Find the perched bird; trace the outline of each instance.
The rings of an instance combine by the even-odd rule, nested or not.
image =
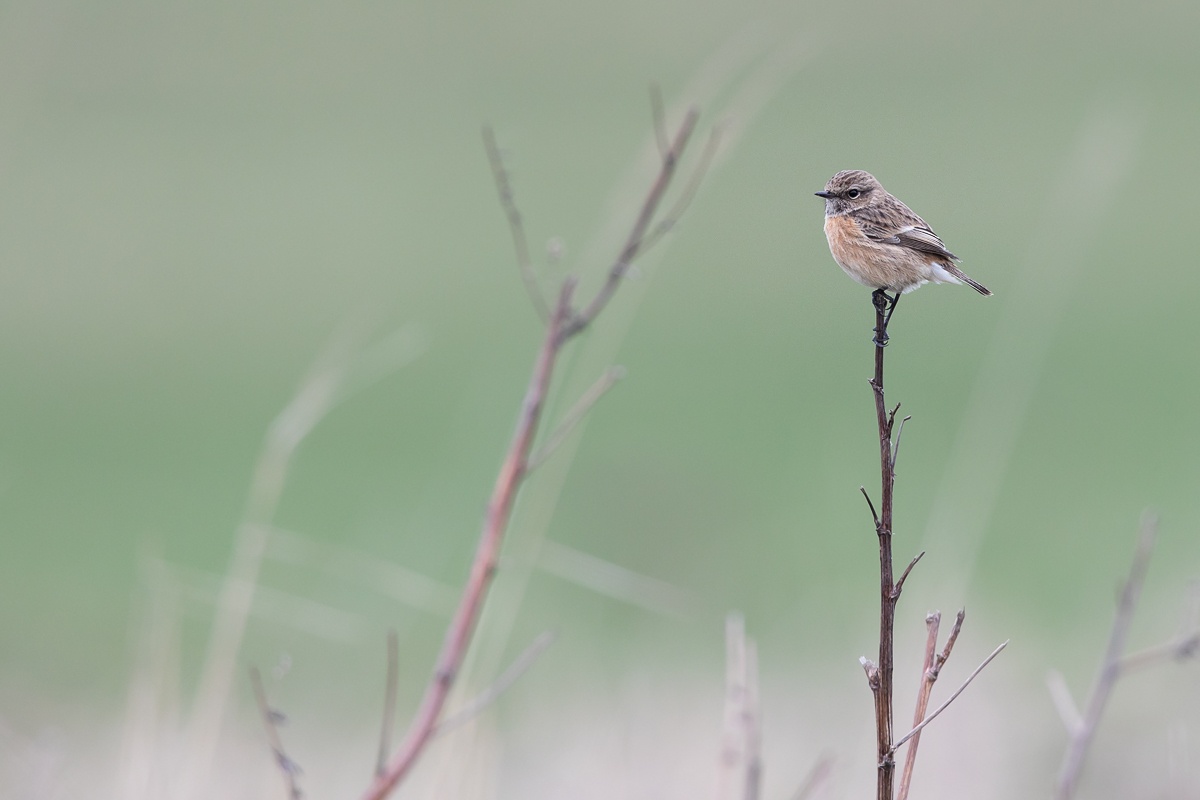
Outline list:
[[[873,299],[877,307],[886,301],[889,320],[901,293],[909,292],[928,282],[966,284],[985,296],[992,294],[988,289],[962,272],[955,263],[959,258],[946,249],[942,241],[922,219],[902,202],[885,190],[874,176],[862,170],[845,170],[833,176],[823,190],[814,194],[825,199],[826,213],[824,228],[834,261],[854,280],[875,290]],[[886,321],[877,341],[887,341]]]

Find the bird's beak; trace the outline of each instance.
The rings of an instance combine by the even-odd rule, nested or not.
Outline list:
[[[821,197],[827,199],[831,199],[834,195],[831,193],[826,191],[815,192],[815,196]]]

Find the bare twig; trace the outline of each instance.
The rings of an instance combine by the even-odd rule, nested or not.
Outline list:
[[[860,486],[860,491],[864,497],[867,503],[877,530],[880,528],[880,518],[870,497],[865,487]]]
[[[898,596],[901,592],[904,584],[912,570],[923,557],[926,553],[923,551],[913,558],[904,570],[899,578],[896,582],[895,591]]]
[[[620,380],[624,377],[625,372],[623,367],[615,366],[609,368],[579,399],[571,409],[564,415],[557,428],[547,436],[545,441],[531,454],[527,466],[527,471],[531,472],[546,461],[599,400]]]
[[[651,248],[667,233],[671,230],[689,206],[697,193],[714,160],[721,141],[722,128],[715,125],[710,132],[708,140],[694,169],[675,202],[669,210],[648,234],[644,240],[641,248],[643,252]]]
[[[507,218],[522,280],[536,311],[543,322],[548,320],[550,312],[534,271],[522,218],[516,204],[511,182],[493,132],[490,126],[484,126],[482,132],[485,148],[499,195],[501,204]]]
[[[557,640],[557,632],[547,631],[539,635],[512,663],[493,683],[459,711],[441,721],[437,726],[435,734],[439,736],[448,733],[472,720],[493,703],[519,679],[531,667],[542,653]]]
[[[927,632],[927,639],[922,677],[914,717],[914,728],[924,720],[933,687],[940,674],[941,668],[948,659],[961,629],[965,616],[965,611],[960,611],[942,652],[938,654],[936,649],[941,617],[940,612],[933,612],[926,616]],[[921,734],[917,733],[912,739],[904,763],[897,800],[907,800]]]
[[[650,86],[650,95],[653,129],[660,158],[666,158],[669,148],[669,144],[665,118],[665,109],[661,86],[653,82]]]
[[[986,658],[980,664],[968,677],[960,687],[939,707],[908,733],[896,742],[893,749],[897,749],[915,736],[952,704],[987,665],[1009,644],[1008,639],[1001,644]]]
[[[376,776],[381,775],[385,770],[387,759],[391,751],[391,740],[394,724],[399,674],[398,634],[393,628],[388,632],[387,645],[387,671],[385,683],[385,695],[376,768]]]
[[[497,479],[487,511],[482,533],[462,599],[447,632],[434,674],[409,729],[382,775],[378,776],[363,797],[373,800],[385,797],[411,769],[432,735],[461,665],[488,589],[494,576],[500,548],[517,491],[525,474],[526,462],[538,425],[561,342],[563,326],[568,318],[575,281],[568,278],[564,283],[545,335],[524,400],[512,442]]]
[[[1150,666],[1165,660],[1184,660],[1196,657],[1200,649],[1200,583],[1193,583],[1188,594],[1188,600],[1179,633],[1171,639],[1161,644],[1124,657],[1120,663],[1120,670],[1122,675]]]
[[[936,679],[934,668],[937,651],[937,643],[941,617],[940,612],[934,611],[926,616],[927,638],[921,679],[913,721],[914,727],[924,719],[933,685]],[[897,795],[897,800],[907,800],[920,737],[917,735],[908,749]]]
[[[518,491],[528,475],[532,445],[538,431],[543,408],[562,344],[586,328],[609,303],[633,259],[641,252],[644,238],[674,175],[679,160],[695,126],[699,114],[693,109],[687,114],[670,147],[620,253],[610,269],[608,278],[582,312],[573,312],[572,299],[577,284],[574,278],[565,279],[553,312],[549,315],[546,332],[531,376],[513,438],[495,484],[472,565],[457,611],[449,625],[434,673],[407,732],[385,768],[364,794],[364,800],[380,800],[388,795],[410,771],[436,731],[448,697],[461,668],[498,564],[499,553]],[[502,187],[501,200],[506,202]]]
[[[660,204],[677,168],[679,159],[688,142],[698,120],[699,112],[693,108],[687,112],[671,146],[663,157],[658,175],[647,196],[619,255],[611,266],[606,280],[597,293],[584,309],[575,314],[561,332],[560,336],[563,341],[585,329],[605,307],[611,299],[634,259],[639,255],[647,232],[652,224]]]
[[[1119,674],[1124,675],[1169,660],[1184,660],[1195,657],[1200,650],[1200,630],[1181,635],[1159,645],[1144,649],[1121,659],[1118,666]]]
[[[269,744],[272,750],[275,761],[285,782],[289,798],[297,800],[303,796],[298,784],[298,777],[301,771],[297,764],[286,755],[278,728],[285,718],[282,714],[269,706],[259,671],[255,666],[250,668],[250,677],[257,704]]]
[[[1055,797],[1059,800],[1066,800],[1074,795],[1086,756],[1106,705],[1121,671],[1121,661],[1128,633],[1144,581],[1157,535],[1158,521],[1156,515],[1146,512],[1142,517],[1138,541],[1128,577],[1123,587],[1113,621],[1107,646],[1092,689],[1084,708],[1081,721],[1072,732],[1068,748],[1061,766],[1057,782]]]
[[[896,432],[893,445],[892,460],[892,469],[894,471],[897,460],[904,424],[911,419],[910,415],[902,418]]]
[[[726,619],[726,687],[723,742],[720,760],[718,798],[722,800],[758,800],[761,775],[760,734],[758,712],[757,659],[756,644],[746,635],[744,620],[739,614],[729,614]]]
[[[956,641],[961,631],[965,618],[965,609],[960,609],[956,616],[956,619],[946,643],[934,666],[935,672],[935,678],[937,673],[948,659]]]

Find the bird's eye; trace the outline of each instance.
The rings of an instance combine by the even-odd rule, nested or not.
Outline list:
[[[859,197],[861,193],[859,189],[853,188],[846,193],[848,198],[855,199]]]

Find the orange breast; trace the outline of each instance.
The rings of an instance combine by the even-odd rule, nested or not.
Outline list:
[[[834,259],[851,278],[868,287],[889,289],[895,291],[906,291],[930,279],[928,259],[922,254],[904,247],[876,242],[870,239],[864,234],[856,221],[849,215],[826,217],[825,231]]]

